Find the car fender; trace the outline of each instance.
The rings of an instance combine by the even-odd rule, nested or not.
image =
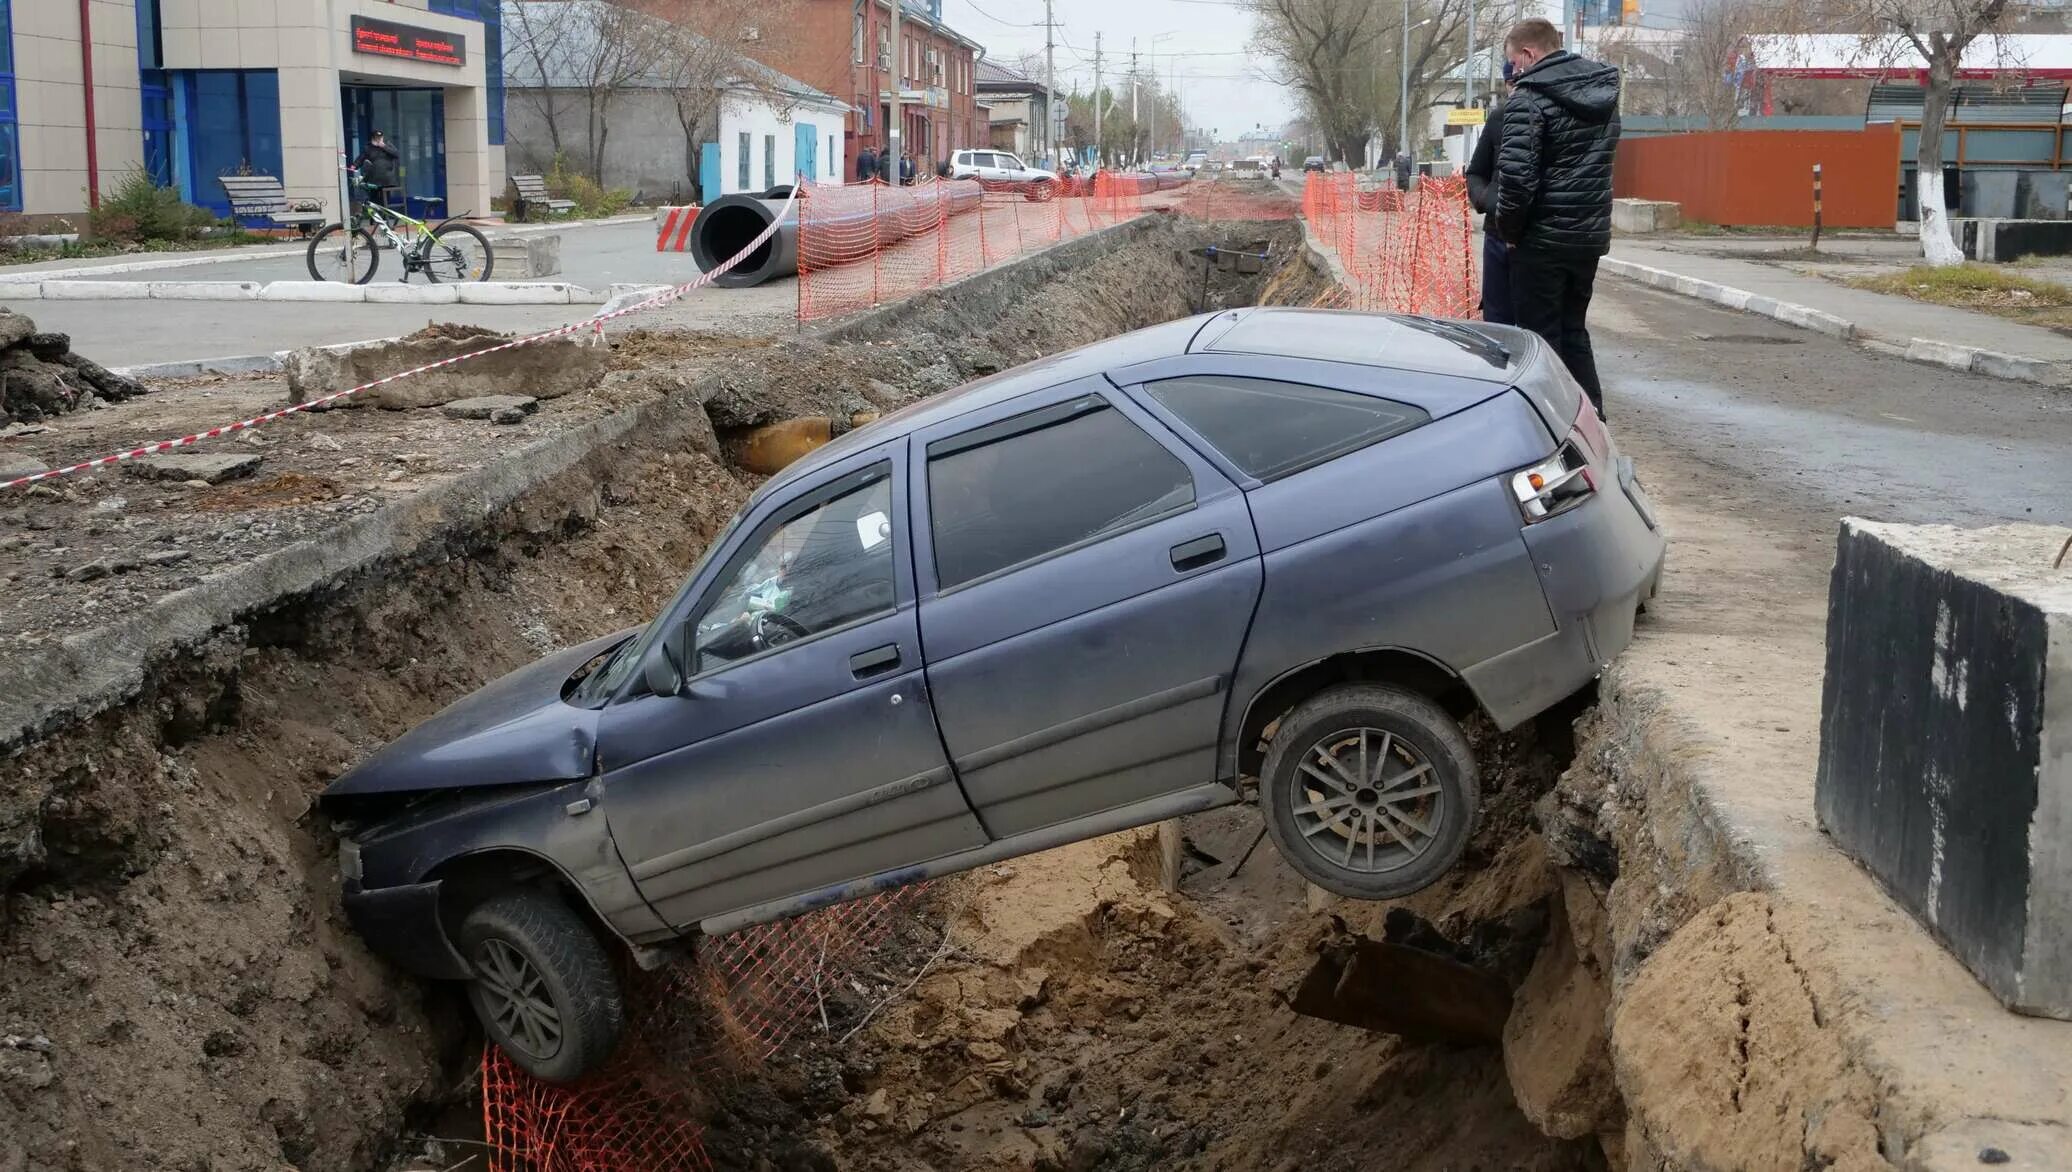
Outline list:
[[[1260,702],[1283,684],[1334,660],[1363,658],[1373,656],[1404,656],[1422,663],[1456,683],[1466,684],[1459,671],[1439,657],[1413,647],[1389,644],[1355,647],[1312,658],[1288,667],[1255,687],[1243,690],[1233,688],[1229,696],[1224,728],[1220,740],[1218,763],[1218,777],[1231,778],[1236,776],[1242,751],[1243,730],[1248,727]]]

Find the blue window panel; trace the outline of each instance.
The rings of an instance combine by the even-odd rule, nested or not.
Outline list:
[[[503,73],[503,46],[501,34],[501,0],[430,0],[429,12],[481,21],[485,27],[482,54],[485,78],[486,130],[489,145],[505,145],[506,94]]]
[[[181,73],[188,115],[189,171],[195,202],[227,217],[229,204],[217,180],[220,176],[245,173],[281,176],[282,146],[277,72],[271,70],[206,70]]]
[[[17,122],[11,16],[11,0],[0,0],[0,210],[20,211],[22,207],[18,129]]]
[[[140,69],[155,70],[163,68],[160,7],[160,0],[136,0],[137,43]]]

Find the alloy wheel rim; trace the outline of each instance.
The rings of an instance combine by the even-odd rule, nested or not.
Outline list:
[[[1321,860],[1341,869],[1367,874],[1384,874],[1414,863],[1436,842],[1447,809],[1445,793],[1431,761],[1411,743],[1387,730],[1361,727],[1332,732],[1314,741],[1302,757],[1291,801],[1296,830],[1306,847]]]
[[[538,1060],[550,1059],[560,1050],[563,1034],[561,1021],[543,975],[524,955],[506,941],[494,938],[483,941],[476,949],[477,984],[490,1022],[501,1036],[501,1043]]]

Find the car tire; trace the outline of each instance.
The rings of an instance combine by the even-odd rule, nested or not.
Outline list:
[[[1305,879],[1334,894],[1365,900],[1399,899],[1433,884],[1457,863],[1467,844],[1480,802],[1475,759],[1458,724],[1430,698],[1397,687],[1375,684],[1348,684],[1329,688],[1297,706],[1279,721],[1263,764],[1259,799],[1265,824],[1283,858]]]
[[[567,1083],[600,1069],[616,1050],[624,1027],[624,1003],[606,948],[591,927],[556,894],[522,889],[495,895],[473,908],[464,919],[459,934],[460,952],[477,973],[467,984],[468,999],[489,1038],[523,1069],[546,1082]]]

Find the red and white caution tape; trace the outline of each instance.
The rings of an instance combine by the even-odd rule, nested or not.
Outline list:
[[[261,425],[287,416],[321,407],[360,393],[429,372],[515,348],[573,334],[588,328],[601,335],[607,321],[665,305],[724,276],[774,236],[792,209],[805,183],[794,183],[782,209],[753,241],[725,262],[691,280],[636,303],[540,333],[513,339],[505,343],[412,368],[368,383],[268,413],[180,437],[160,441],[67,466],[50,469],[0,483],[0,490],[24,487],[38,482],[165,452]]]

